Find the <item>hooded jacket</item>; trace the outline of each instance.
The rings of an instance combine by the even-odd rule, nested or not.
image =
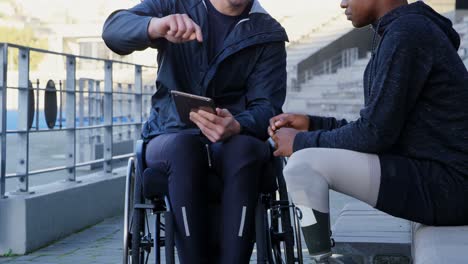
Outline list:
[[[440,15],[421,1],[394,9],[372,25],[381,39],[366,69],[364,79],[365,106],[360,112],[360,118],[353,122],[313,116],[310,117],[312,127],[315,131],[299,133],[294,140],[294,151],[306,148],[317,147],[346,149],[361,152],[379,154],[383,177],[390,177],[395,173],[448,173],[464,176],[468,180],[468,73],[457,52],[460,44],[460,37],[453,28],[451,21]],[[394,165],[404,167],[405,160],[420,160],[439,166],[437,172],[428,167],[424,168],[397,170]]]
[[[147,28],[152,17],[162,17],[172,14],[186,14],[201,27],[204,41],[208,39],[207,10],[204,0],[147,0],[128,10],[117,10],[105,22],[102,36],[108,47],[116,53],[123,55],[150,47],[158,48],[158,73],[156,83],[157,91],[152,97],[152,107],[150,117],[143,127],[142,136],[146,141],[158,135],[190,129],[188,125],[181,122],[169,91],[176,90],[212,98],[218,107],[227,108],[241,125],[242,133],[266,140],[269,119],[280,113],[286,95],[286,56],[285,43],[288,39],[284,28],[263,9],[257,0],[254,0],[248,19],[241,20],[226,38],[222,49],[212,60],[208,61],[206,41],[202,43],[195,41],[178,44],[171,43],[164,39],[150,40],[147,33]]]

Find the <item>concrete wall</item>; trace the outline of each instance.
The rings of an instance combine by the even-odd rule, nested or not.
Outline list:
[[[30,189],[34,194],[9,195],[7,199],[0,200],[0,254],[4,254],[10,251],[15,254],[25,254],[47,245],[66,236],[98,223],[104,219],[123,213],[125,188],[125,169],[115,170],[114,175],[93,175],[79,178],[79,182],[59,182]]]

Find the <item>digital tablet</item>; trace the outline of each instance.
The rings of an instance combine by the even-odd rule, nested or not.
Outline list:
[[[179,116],[182,122],[189,125],[195,125],[190,119],[190,112],[192,111],[203,110],[211,113],[216,114],[215,106],[214,101],[210,98],[177,91],[171,91]]]

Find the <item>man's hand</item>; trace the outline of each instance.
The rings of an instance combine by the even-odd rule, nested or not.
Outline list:
[[[301,132],[301,131],[291,128],[282,128],[278,130],[272,135],[272,138],[276,145],[276,150],[273,154],[275,155],[273,156],[281,156],[288,157],[292,155],[293,151],[293,146],[294,140],[296,135]]]
[[[309,127],[309,117],[305,115],[297,114],[290,114],[284,113],[286,114],[281,114],[270,119],[270,125],[268,128],[268,134],[269,134],[271,138],[277,130],[284,127],[293,128],[296,130],[303,131],[308,131]]]
[[[190,114],[190,120],[196,124],[200,129],[205,136],[213,143],[225,140],[241,132],[241,127],[239,123],[232,115],[227,109],[222,109],[216,108],[217,115],[201,110],[194,112],[193,110]]]
[[[203,39],[201,28],[186,14],[174,14],[161,18],[152,18],[148,27],[148,34],[151,39],[164,38],[171,42],[176,43],[181,43],[196,40],[202,43]]]

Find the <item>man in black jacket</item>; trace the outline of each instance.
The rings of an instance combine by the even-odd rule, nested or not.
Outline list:
[[[260,176],[270,157],[269,150],[263,142],[268,136],[266,132],[270,118],[280,113],[285,98],[286,74],[285,30],[262,8],[257,0],[146,0],[132,8],[113,12],[104,25],[103,38],[110,49],[122,55],[152,47],[158,49],[158,62],[157,91],[152,98],[151,115],[141,134],[147,143],[146,162],[149,167],[157,166],[162,160],[169,165],[169,194],[176,221],[176,242],[181,263],[208,263],[211,254],[205,242],[209,230],[206,205],[209,195],[206,191],[207,182],[213,180],[208,178],[209,164],[223,182],[221,226],[221,256],[215,263],[248,263],[252,249],[254,229],[254,211],[257,201]],[[192,112],[190,116],[197,129],[181,122],[170,94],[171,89],[212,98],[217,106],[216,114],[200,111]],[[209,142],[208,155],[205,144]]]
[[[468,142],[468,73],[457,52],[461,41],[449,20],[437,13],[421,1],[411,4],[404,0],[369,1],[365,0],[342,0],[342,7],[346,9],[346,14],[356,28],[372,24],[376,34],[380,36],[380,42],[372,52],[372,57],[365,72],[364,83],[365,106],[360,113],[360,118],[353,122],[326,117],[283,114],[272,119],[269,132],[278,146],[276,155],[291,156],[284,172],[290,190],[297,203],[302,203],[314,209],[319,218],[329,213],[328,188],[350,195],[392,215],[429,225],[468,225]],[[329,221],[325,220],[321,228],[326,228]],[[376,35],[373,43],[378,44]]]

